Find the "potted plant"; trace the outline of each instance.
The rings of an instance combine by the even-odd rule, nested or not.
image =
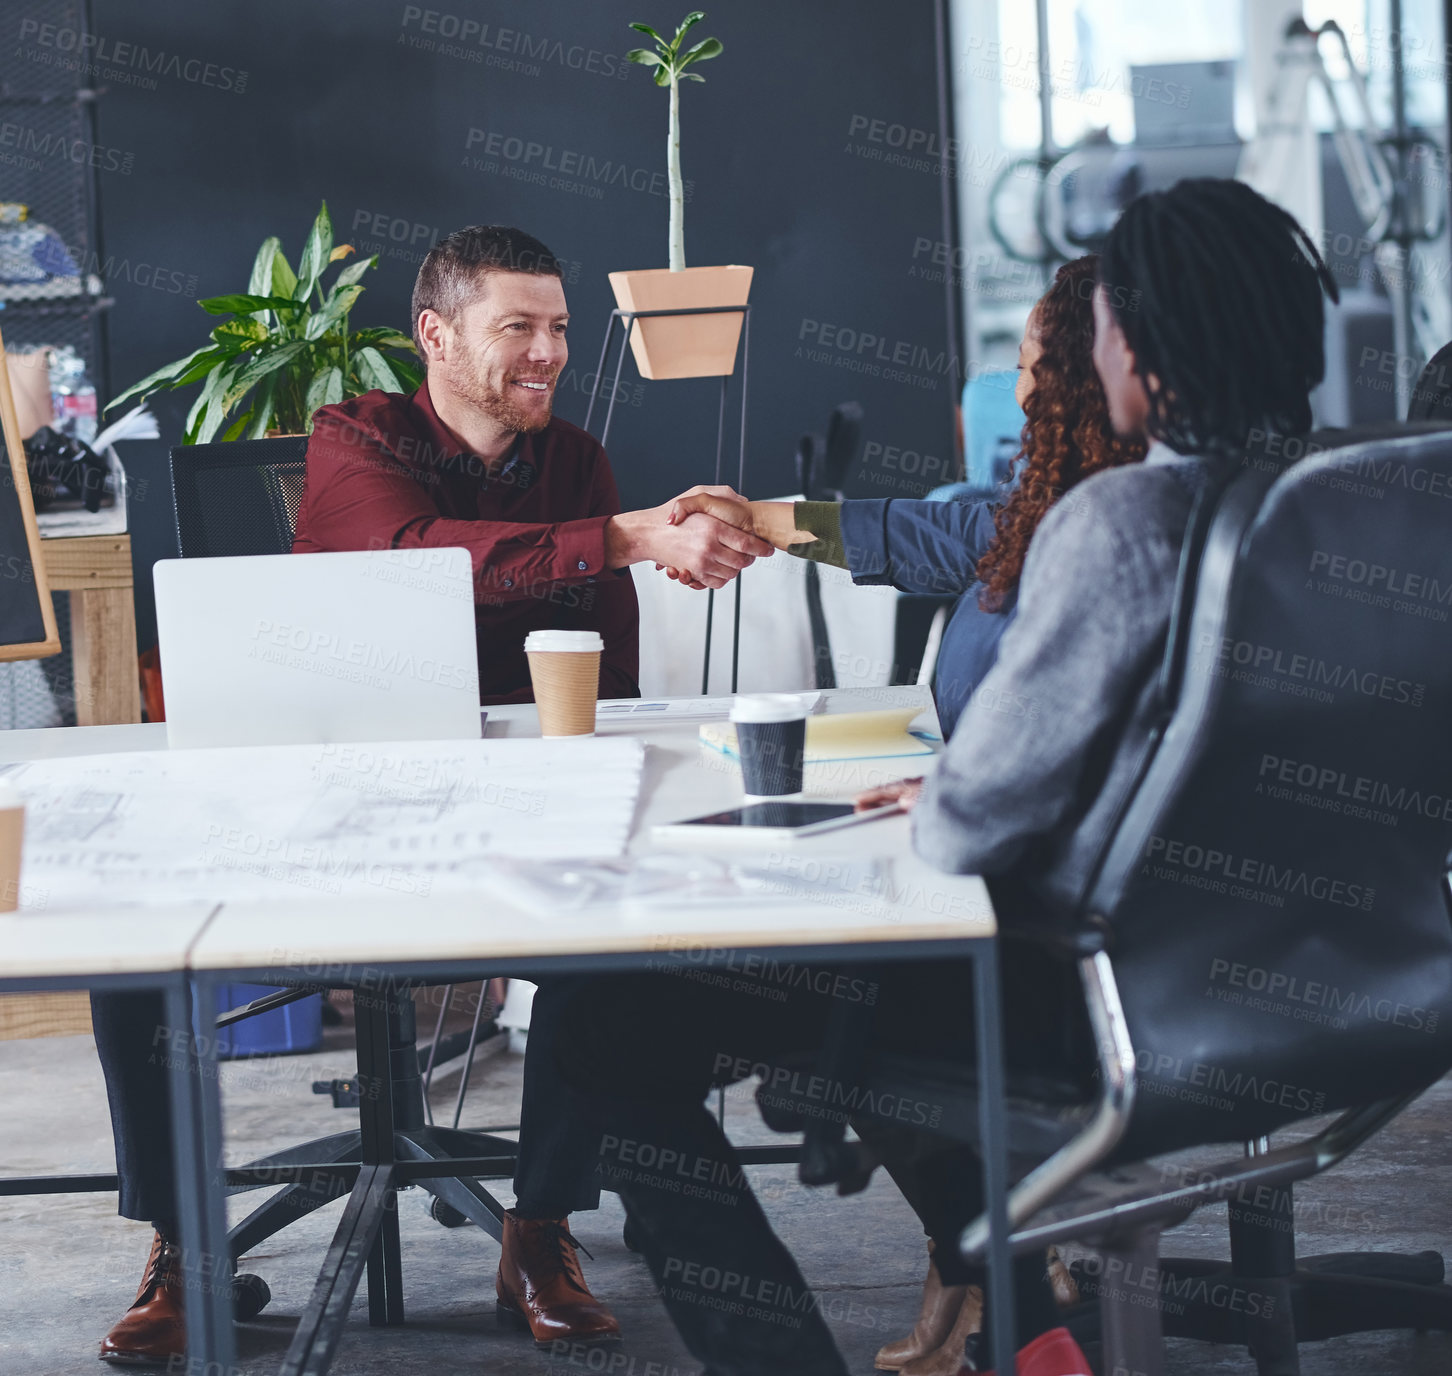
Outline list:
[[[706,16],[699,10],[685,16],[669,41],[646,24],[634,23],[629,26],[654,40],[655,49],[639,48],[627,53],[628,60],[653,68],[655,83],[670,90],[667,162],[669,182],[669,268],[609,273],[618,307],[625,311],[673,310],[746,304],[754,269],[738,265],[686,268],[683,235],[684,194],[680,161],[679,96],[681,82],[705,80],[687,67],[719,55],[723,49],[718,38],[706,38],[685,49],[682,44],[689,30]],[[719,376],[732,373],[744,316],[728,311],[720,314],[655,318],[635,321],[630,344],[641,375],[649,379]]]
[[[378,262],[375,255],[342,268],[325,291],[322,279],[329,266],[355,251],[347,244],[334,247],[331,221],[324,201],[307,238],[295,272],[275,236],[265,239],[256,256],[246,293],[217,296],[197,302],[209,315],[230,317],[211,330],[211,343],[139,380],[107,405],[108,410],[135,396],[204,383],[186,419],[183,444],[261,437],[272,433],[310,433],[312,415],[318,408],[373,389],[395,392],[417,389],[423,376],[412,339],[390,326],[349,330],[349,313],[364,289],[359,279]]]

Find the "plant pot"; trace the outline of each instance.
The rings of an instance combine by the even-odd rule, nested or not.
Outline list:
[[[734,366],[744,315],[736,311],[717,314],[635,320],[630,341],[637,366],[643,378],[654,380],[731,375]],[[676,273],[666,269],[611,272],[609,278],[619,307],[626,311],[671,310],[746,304],[754,269],[750,266],[728,265],[685,269]]]

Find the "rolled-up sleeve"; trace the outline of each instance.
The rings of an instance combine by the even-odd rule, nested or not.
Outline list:
[[[320,413],[307,450],[307,527],[294,549],[350,550],[461,547],[470,552],[478,600],[499,603],[535,596],[540,585],[583,581],[605,573],[605,524],[619,509],[613,483],[605,473],[614,507],[581,519],[546,524],[451,518],[442,515],[429,489],[429,471],[414,472],[351,422],[339,423]]]

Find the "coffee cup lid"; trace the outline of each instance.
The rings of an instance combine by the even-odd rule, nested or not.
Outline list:
[[[587,652],[603,650],[603,638],[598,632],[587,630],[572,630],[542,629],[529,632],[523,645],[526,652]]]
[[[744,694],[738,696],[733,703],[731,711],[732,722],[757,723],[770,723],[787,722],[806,718],[806,708],[800,696],[793,694]]]

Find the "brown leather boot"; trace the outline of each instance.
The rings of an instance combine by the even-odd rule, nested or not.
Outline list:
[[[498,1321],[519,1328],[529,1328],[537,1347],[543,1349],[558,1341],[595,1344],[620,1340],[619,1322],[591,1294],[585,1283],[577,1255],[580,1244],[569,1233],[566,1220],[520,1220],[511,1209],[504,1216],[501,1257],[496,1282]]]
[[[156,1233],[144,1275],[135,1301],[101,1343],[100,1359],[116,1364],[147,1365],[163,1364],[185,1356],[186,1335],[183,1311],[183,1289],[180,1248]]]
[[[912,1330],[907,1336],[883,1346],[875,1356],[876,1369],[892,1372],[898,1371],[906,1364],[935,1350],[943,1344],[959,1314],[967,1285],[944,1287],[931,1255],[935,1243],[928,1241],[929,1265],[923,1289],[920,1311]]]
[[[967,1286],[955,1322],[942,1343],[938,1348],[904,1365],[901,1369],[901,1376],[958,1376],[964,1366],[966,1345],[969,1337],[981,1331],[983,1319],[983,1292],[978,1286]]]

